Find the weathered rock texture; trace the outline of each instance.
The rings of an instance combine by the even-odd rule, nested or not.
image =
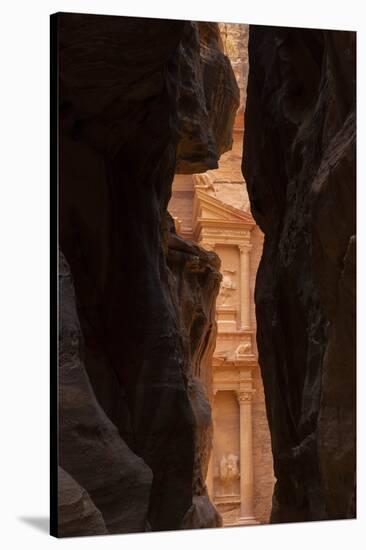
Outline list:
[[[80,354],[87,373],[70,365],[66,369],[60,397],[60,444],[60,464],[88,493],[102,514],[108,531],[157,530],[216,525],[219,520],[202,486],[210,427],[210,409],[199,387],[199,361],[209,348],[215,290],[210,273],[215,271],[215,260],[195,250],[191,255],[200,257],[197,281],[207,279],[208,289],[191,280],[187,270],[187,288],[193,283],[191,300],[202,313],[201,318],[192,309],[190,344],[183,330],[179,284],[183,284],[184,275],[173,276],[168,266],[170,222],[166,210],[177,159],[184,159],[184,171],[202,169],[230,145],[230,126],[237,103],[237,88],[229,63],[217,45],[218,32],[215,24],[204,26],[185,22],[71,14],[60,14],[58,18],[60,85],[60,245],[72,274],[81,329]],[[126,528],[126,507],[131,509],[132,525]],[[219,96],[224,86],[231,99]],[[202,35],[202,51],[198,51],[197,38]],[[192,138],[191,146],[181,144]]]
[[[61,253],[59,263],[59,291],[60,295],[59,336],[59,447],[60,465],[68,474],[59,476],[59,509],[61,517],[60,535],[91,534],[89,522],[96,522],[98,513],[110,533],[133,532],[146,530],[150,491],[152,480],[152,473],[143,461],[133,453],[120,437],[116,428],[108,418],[96,400],[80,357],[82,352],[80,327],[76,309],[74,290],[70,270],[64,257]],[[79,484],[79,490],[66,475],[71,475],[75,482]],[[77,521],[78,508],[80,513],[79,532]],[[74,504],[75,510],[70,509],[70,499]],[[75,516],[69,526],[69,515]],[[83,503],[87,506],[82,515]],[[67,503],[69,510],[65,512],[64,507]],[[91,497],[93,504],[89,502]]]
[[[108,534],[103,518],[99,510],[95,506],[87,492],[66,472],[62,468],[58,468],[58,495],[59,501],[58,505],[59,509],[58,525],[59,535],[63,537],[72,536],[78,536],[81,530],[84,535],[97,535]]]
[[[245,120],[245,143],[243,169],[251,201],[252,212],[265,235],[264,249],[256,283],[257,338],[273,449],[276,484],[273,500],[272,522],[324,519],[351,518],[355,516],[355,214],[355,33],[251,26],[249,38],[249,74]]]
[[[215,303],[221,280],[221,275],[219,271],[220,261],[215,253],[207,251],[190,241],[184,240],[175,233],[174,225],[172,224],[169,239],[168,263],[174,280],[172,287],[176,289],[175,299],[180,315],[181,331],[184,343],[186,374],[188,382],[188,394],[193,411],[196,425],[195,436],[195,457],[193,475],[193,503],[184,520],[184,527],[189,528],[215,527],[221,525],[221,517],[207,496],[206,478],[212,443],[212,420],[210,402],[212,395],[212,360],[217,329],[215,318]]]
[[[224,54],[222,41],[218,25],[214,23],[198,22],[200,23],[187,22],[184,28],[182,41],[180,47],[180,69],[179,102],[180,136],[177,153],[176,173],[187,174],[203,172],[209,169],[216,168],[221,154],[232,148],[232,130],[236,112],[239,106],[240,98],[239,89],[228,57]]]
[[[246,92],[249,66],[248,59],[248,48],[247,48],[249,32],[249,25],[229,23],[219,23],[219,27],[223,45],[224,52],[230,60],[239,89],[240,94],[239,107],[236,113],[235,122],[235,128],[243,130],[244,122],[244,115],[246,99]]]

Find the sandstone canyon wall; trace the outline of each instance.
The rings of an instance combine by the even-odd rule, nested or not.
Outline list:
[[[60,307],[60,375],[59,446],[60,466],[64,469],[58,488],[65,486],[69,493],[60,495],[59,535],[75,534],[75,522],[79,521],[79,534],[156,530],[220,525],[220,518],[208,498],[204,483],[210,446],[211,411],[200,381],[212,354],[215,329],[213,310],[219,283],[218,258],[176,237],[167,209],[174,172],[197,172],[215,166],[221,153],[231,147],[231,130],[240,95],[232,70],[222,50],[217,24],[69,14],[58,14],[57,19],[59,78],[59,173]],[[82,501],[89,513],[79,515]]]
[[[249,73],[245,119],[245,141],[243,171],[247,183],[253,215],[265,235],[264,250],[257,277],[256,290],[257,338],[271,434],[276,482],[271,522],[350,518],[355,517],[355,400],[355,256],[356,252],[355,195],[355,33],[345,32],[251,26],[249,36]]]
[[[173,281],[172,287],[176,289],[175,297],[177,310],[180,314],[180,325],[184,346],[188,393],[195,418],[195,433],[194,437],[195,455],[192,484],[193,502],[183,522],[183,527],[196,528],[222,526],[221,518],[209,499],[206,484],[206,479],[212,443],[212,416],[209,401],[212,391],[212,360],[217,329],[215,317],[215,302],[219,289],[221,279],[219,258],[215,253],[207,251],[190,241],[185,240],[176,234],[172,220],[167,259]]]

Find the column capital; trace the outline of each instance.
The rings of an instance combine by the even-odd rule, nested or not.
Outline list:
[[[244,403],[252,402],[254,395],[256,391],[255,389],[249,389],[245,390],[239,390],[236,392],[237,398],[239,404]]]
[[[249,253],[252,250],[253,246],[254,245],[248,244],[239,244],[237,245],[240,253],[241,254]]]

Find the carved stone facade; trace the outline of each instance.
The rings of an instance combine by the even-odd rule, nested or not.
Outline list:
[[[194,241],[207,250],[214,250],[221,259],[222,282],[216,305],[217,338],[212,367],[212,390],[207,388],[213,411],[213,445],[206,483],[209,494],[222,516],[225,525],[264,523],[269,521],[274,481],[270,435],[267,420],[262,382],[257,356],[254,296],[255,278],[262,252],[263,236],[251,215],[249,200],[241,169],[243,134],[243,113],[245,101],[246,75],[246,52],[245,43],[247,36],[247,26],[225,24],[221,29],[224,46],[228,48],[227,55],[236,57],[231,59],[240,89],[241,99],[235,123],[232,149],[221,156],[218,169],[195,175],[176,175],[169,210],[174,219],[177,232],[186,238]],[[239,60],[238,53],[238,40],[245,59]]]

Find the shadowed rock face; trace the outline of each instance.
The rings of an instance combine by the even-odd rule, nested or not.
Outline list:
[[[355,517],[355,185],[355,33],[251,26],[249,38],[249,75],[245,121],[245,142],[243,171],[248,187],[253,215],[265,234],[264,250],[257,277],[256,291],[257,336],[260,363],[263,376],[277,482],[273,499],[272,522]]]
[[[66,472],[62,468],[58,468],[58,488],[59,502],[58,500],[59,511],[58,524],[59,536],[63,537],[72,536],[77,536],[81,533],[88,536],[108,534],[102,515],[97,509],[86,491]]]
[[[223,153],[231,149],[232,143],[232,129],[236,112],[239,106],[239,89],[228,57],[224,55],[221,37],[218,25],[214,23],[198,22],[187,22],[184,28],[182,40],[179,51],[180,58],[179,67],[180,78],[179,93],[179,140],[177,154],[176,173],[186,174],[204,172],[218,167],[218,160]]]
[[[101,527],[104,525],[104,533],[138,532],[146,530],[152,474],[142,459],[135,455],[120,437],[116,428],[108,418],[96,400],[81,358],[82,351],[80,327],[76,309],[74,288],[68,264],[61,252],[59,263],[59,291],[60,295],[59,334],[59,445],[60,468],[59,481],[59,536],[103,534]]]
[[[219,256],[212,252],[208,252],[191,242],[183,239],[175,233],[174,226],[172,223],[169,236],[168,263],[171,273],[177,308],[180,313],[181,333],[183,338],[185,355],[185,370],[188,382],[188,394],[195,418],[195,457],[192,482],[193,502],[184,520],[183,527],[188,528],[216,527],[222,525],[221,518],[215,507],[209,500],[205,483],[212,444],[212,420],[209,400],[212,395],[212,357],[214,352],[217,328],[215,317],[215,303],[221,280]]]
[[[189,36],[199,37],[197,24],[183,22],[100,16],[61,14],[58,18],[60,78],[60,245],[72,274],[81,329],[80,354],[88,376],[69,369],[65,383],[61,385],[60,418],[68,419],[60,427],[60,464],[86,490],[102,514],[108,531],[177,529],[183,527],[216,525],[219,521],[202,485],[207,458],[211,425],[209,403],[199,389],[199,365],[212,333],[212,311],[218,284],[202,285],[186,290],[204,314],[191,331],[192,345],[184,333],[179,288],[185,277],[175,265],[173,277],[170,267],[170,223],[166,209],[176,165],[176,147],[186,139],[189,126],[194,128],[190,164],[187,144],[180,149],[185,151],[185,171],[205,166],[230,145],[230,123],[237,93],[228,61],[220,51],[209,51],[217,45],[217,31],[210,25],[216,39],[205,37],[205,54],[192,47]],[[108,459],[117,466],[116,444],[128,462],[122,479],[110,495],[110,489]],[[227,78],[232,86],[231,101],[215,99],[214,63],[221,80]],[[86,430],[79,426],[82,402],[88,408],[95,397],[100,411],[82,420],[88,425]],[[126,505],[140,511],[131,529],[118,519]],[[215,258],[201,258],[202,274],[216,271]],[[197,93],[198,97],[189,98],[200,114],[193,110],[191,122],[181,100]],[[118,493],[131,467],[131,493]],[[83,398],[79,403],[73,402],[74,385],[83,385]],[[83,458],[95,444],[97,453],[86,469]],[[105,437],[112,443],[102,457],[98,450]],[[89,434],[96,438],[90,447],[85,447]],[[197,145],[201,139],[204,143],[197,155]],[[149,492],[147,518],[144,510]],[[180,265],[188,273],[184,260]],[[134,467],[128,457],[135,457]],[[192,255],[203,255],[195,250]]]

